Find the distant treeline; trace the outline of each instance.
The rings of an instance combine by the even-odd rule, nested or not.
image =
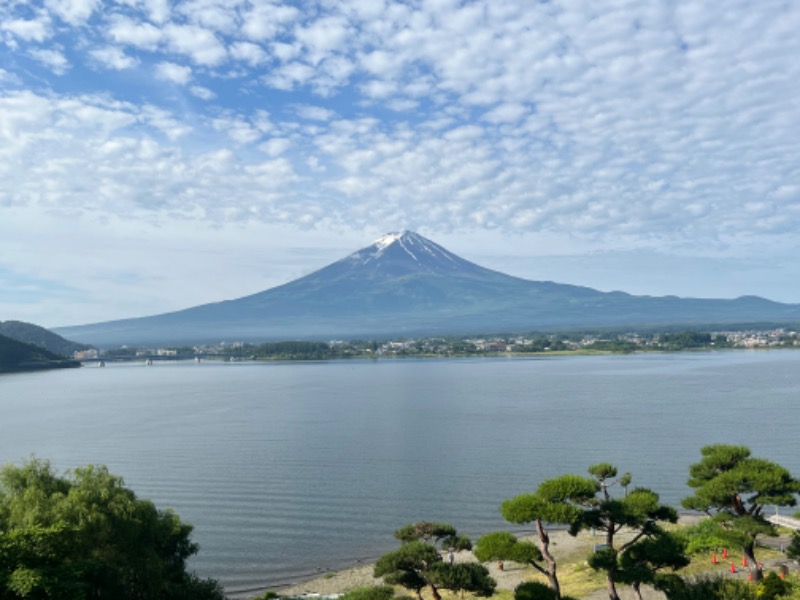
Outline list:
[[[303,359],[318,359],[329,358],[337,356],[338,352],[327,343],[323,342],[295,341],[285,341],[283,342],[265,343],[260,345],[255,348],[255,354],[261,357],[280,358]]]
[[[266,343],[258,345],[246,345],[236,348],[226,349],[224,353],[232,356],[295,360],[318,360],[344,357],[353,354],[340,346],[333,346],[325,342],[313,341],[283,341]]]

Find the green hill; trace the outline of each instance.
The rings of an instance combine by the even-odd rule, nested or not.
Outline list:
[[[16,372],[32,370],[79,367],[81,363],[71,360],[67,360],[56,354],[35,345],[25,343],[0,335],[0,373]]]
[[[44,328],[34,324],[11,320],[0,323],[0,334],[17,341],[38,346],[58,355],[71,358],[74,352],[89,349],[91,346],[70,341]]]

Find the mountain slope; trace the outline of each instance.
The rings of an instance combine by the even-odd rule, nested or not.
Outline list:
[[[752,296],[731,300],[686,299],[674,297],[639,297],[620,292],[605,293],[585,287],[520,279],[491,270],[462,259],[414,232],[387,234],[371,245],[313,273],[283,285],[245,297],[150,317],[55,329],[65,337],[100,345],[137,344],[171,344],[210,341],[381,336],[543,330],[558,328],[718,324],[800,320],[800,306],[780,304]]]

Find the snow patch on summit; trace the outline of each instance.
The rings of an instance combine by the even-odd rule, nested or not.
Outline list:
[[[405,230],[398,232],[391,232],[380,237],[370,245],[346,257],[339,262],[346,263],[350,268],[368,265],[380,261],[391,252],[395,261],[403,254],[421,269],[438,272],[451,271],[473,267],[470,263],[461,260],[456,256],[422,236],[412,231]]]
[[[407,231],[400,232],[395,232],[386,234],[377,239],[371,246],[372,246],[379,250],[383,250],[387,247],[396,242],[401,240],[401,239],[410,233]]]

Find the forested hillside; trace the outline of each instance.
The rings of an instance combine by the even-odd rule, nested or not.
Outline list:
[[[70,341],[38,325],[19,321],[11,321],[0,322],[0,334],[21,342],[29,344],[34,344],[51,352],[66,357],[72,357],[74,352],[90,348],[90,346]]]
[[[30,370],[77,367],[81,365],[77,361],[67,360],[61,356],[32,344],[23,343],[0,334],[0,373]]]

